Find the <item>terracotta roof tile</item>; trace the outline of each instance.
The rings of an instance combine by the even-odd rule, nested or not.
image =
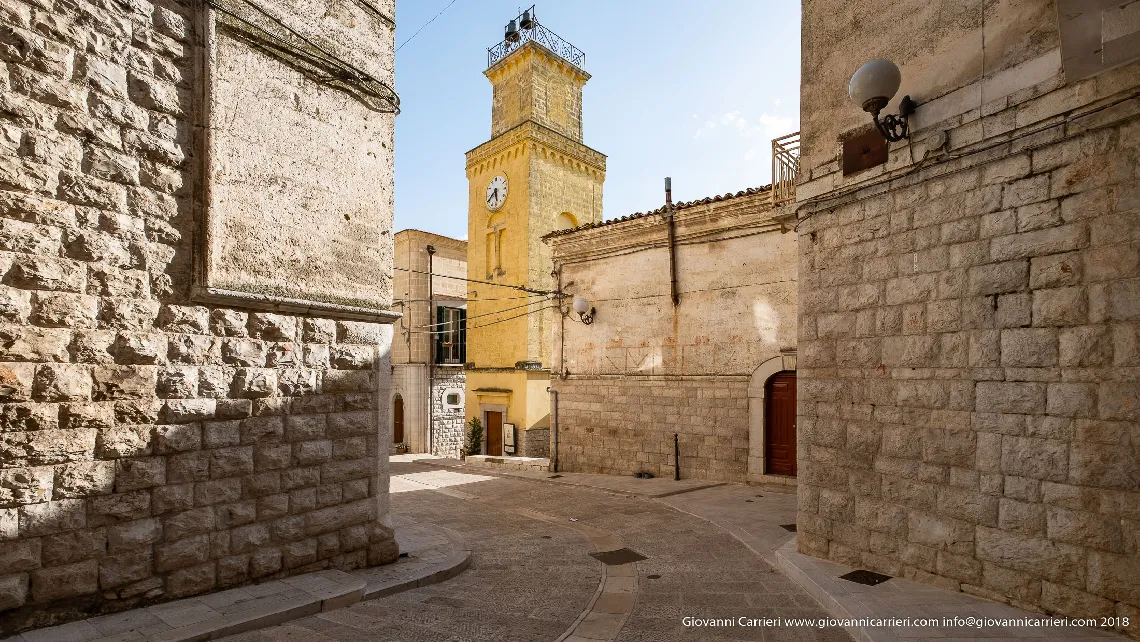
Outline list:
[[[662,207],[646,212],[640,212],[596,223],[590,223],[563,230],[557,230],[547,234],[544,238],[559,236],[579,231],[607,226],[623,222],[644,218],[649,216],[663,214],[667,208]],[[728,193],[691,201],[674,203],[673,208],[675,212],[681,210],[701,205],[729,200],[741,197],[754,195],[771,191],[771,184],[759,187],[751,188],[733,193]]]

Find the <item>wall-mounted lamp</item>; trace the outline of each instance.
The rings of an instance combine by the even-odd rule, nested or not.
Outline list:
[[[863,110],[872,114],[876,127],[886,140],[896,142],[908,137],[908,124],[907,117],[915,111],[917,104],[909,96],[905,96],[900,103],[898,116],[891,114],[880,120],[879,113],[895,95],[901,84],[901,72],[893,62],[883,59],[875,59],[866,63],[852,75],[849,85],[849,95]]]
[[[592,324],[595,313],[595,309],[586,298],[580,297],[574,297],[572,304],[572,308],[579,316],[579,318],[583,324],[588,325]]]

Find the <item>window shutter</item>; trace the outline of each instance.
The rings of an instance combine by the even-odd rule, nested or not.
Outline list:
[[[443,344],[446,328],[443,324],[446,320],[445,309],[443,306],[436,306],[435,323],[436,324],[433,328],[434,336],[433,334],[435,348],[433,361],[438,364],[444,362],[443,351]]]
[[[464,308],[459,308],[459,326],[458,339],[460,343],[459,356],[460,354],[460,363],[465,364],[466,362],[466,324],[467,310]]]

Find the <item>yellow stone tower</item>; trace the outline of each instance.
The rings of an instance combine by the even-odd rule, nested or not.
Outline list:
[[[582,90],[590,75],[583,70],[584,54],[533,20],[529,13],[520,16],[521,29],[489,51],[489,67],[484,73],[493,85],[491,140],[466,153],[466,170],[469,192],[468,278],[544,291],[555,290],[550,250],[540,237],[554,230],[601,221],[605,156],[582,143]],[[549,385],[552,350],[552,325],[558,313],[550,297],[530,296],[519,290],[472,282],[468,283],[466,417],[479,417],[485,428],[484,451],[490,455],[507,454],[501,425],[513,424],[517,455],[547,456],[550,420]]]

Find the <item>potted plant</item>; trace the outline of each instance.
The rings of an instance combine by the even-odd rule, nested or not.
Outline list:
[[[473,417],[466,424],[468,429],[467,434],[466,444],[463,449],[462,454],[464,458],[469,455],[477,455],[481,454],[483,437],[483,427],[478,417]]]

